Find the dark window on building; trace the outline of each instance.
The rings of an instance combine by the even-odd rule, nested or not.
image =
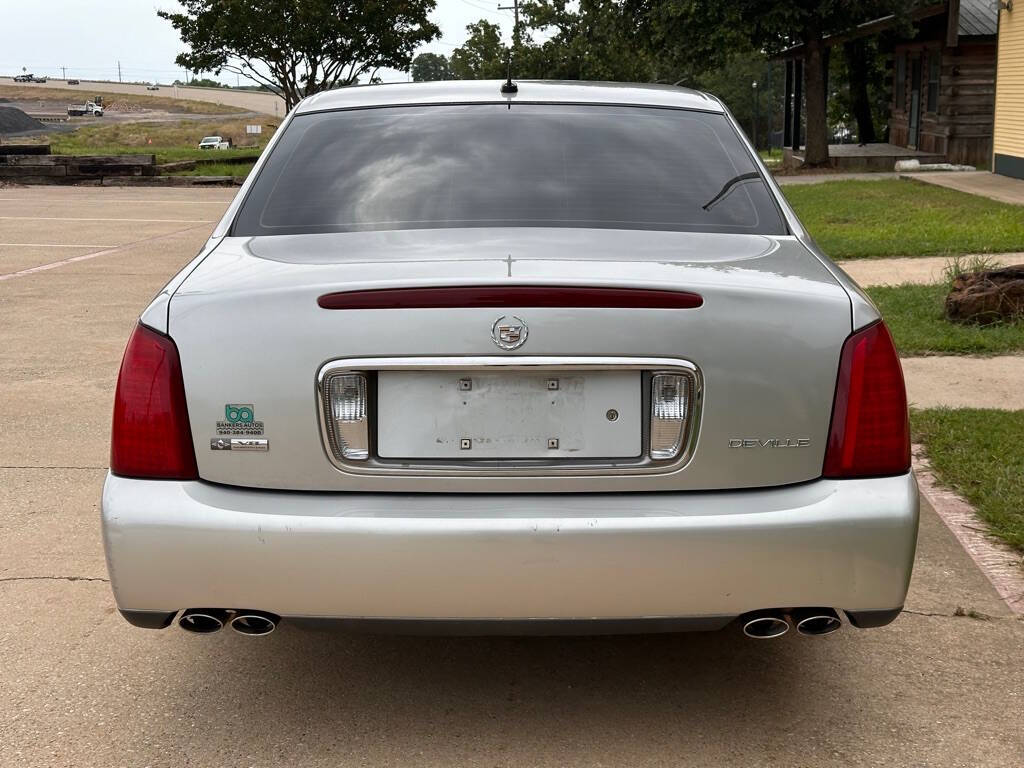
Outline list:
[[[900,54],[896,56],[895,69],[894,87],[895,103],[896,110],[905,110],[906,82],[906,59],[905,54]]]
[[[927,111],[933,113],[937,111],[938,103],[940,73],[941,69],[941,53],[938,51],[930,51],[928,56],[929,68],[927,99]]]

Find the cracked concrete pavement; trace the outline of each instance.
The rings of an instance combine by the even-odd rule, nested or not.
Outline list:
[[[828,637],[753,642],[733,630],[708,634],[583,638],[414,638],[309,632],[288,625],[258,641],[226,632],[207,637],[134,629],[117,615],[108,583],[98,522],[98,498],[106,461],[112,388],[124,343],[139,311],[172,273],[197,251],[206,231],[196,229],[0,282],[0,701],[0,763],[23,766],[552,765],[1010,766],[1024,764],[1024,667],[1024,623],[1013,616],[943,523],[924,505],[916,568],[905,614],[887,628],[863,632],[849,628]],[[47,216],[215,220],[231,191],[79,188],[0,188],[0,216],[47,202]],[[68,249],[12,246],[0,218],[0,274],[64,260]],[[32,243],[57,245],[75,241],[75,223],[48,220],[17,234]],[[97,245],[133,242],[132,223],[113,222]]]

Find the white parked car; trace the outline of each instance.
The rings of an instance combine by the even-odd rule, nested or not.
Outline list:
[[[230,148],[230,141],[223,140],[221,136],[208,136],[202,138],[198,146],[198,148],[202,150],[215,149],[223,149],[225,150]]]
[[[116,390],[110,469],[101,500],[110,578],[121,613],[134,625],[211,632],[228,625],[245,634],[267,634],[281,621],[325,621],[364,627],[499,633],[714,629],[736,622],[751,637],[777,637],[792,626],[807,635],[890,623],[901,611],[911,574],[918,524],[918,494],[910,466],[906,395],[897,353],[877,310],[861,290],[817,249],[723,105],[714,96],[674,87],[525,82],[510,94],[497,81],[346,88],[308,97],[291,112],[203,249],[145,309],[126,349]]]

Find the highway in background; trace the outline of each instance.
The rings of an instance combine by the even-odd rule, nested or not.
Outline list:
[[[82,80],[79,85],[69,85],[63,80],[51,79],[46,83],[15,83],[11,77],[0,77],[0,85],[22,86],[42,89],[53,88],[82,91],[84,100],[88,94],[101,93],[117,93],[161,96],[165,97],[209,102],[239,107],[250,111],[280,116],[285,114],[284,100],[272,93],[242,90],[161,85],[159,91],[148,91],[145,84]]]

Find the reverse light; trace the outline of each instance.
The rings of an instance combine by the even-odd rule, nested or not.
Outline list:
[[[676,458],[682,449],[685,441],[691,408],[692,390],[692,382],[689,376],[672,374],[653,374],[651,383],[650,458],[654,460],[664,460]]]
[[[135,329],[125,349],[115,393],[110,460],[111,471],[116,475],[135,478],[189,480],[199,479],[185,397],[180,360],[176,346],[170,338],[140,324]]]
[[[905,474],[910,468],[910,442],[906,392],[900,363],[890,334],[884,323],[878,322],[850,336],[845,343],[842,350],[831,424],[822,474],[828,478],[848,478]]]
[[[365,375],[356,373],[337,373],[326,376],[323,383],[324,412],[326,413],[326,430],[331,449],[337,459],[341,460],[358,461],[366,460],[369,455],[368,436],[367,380]]]

